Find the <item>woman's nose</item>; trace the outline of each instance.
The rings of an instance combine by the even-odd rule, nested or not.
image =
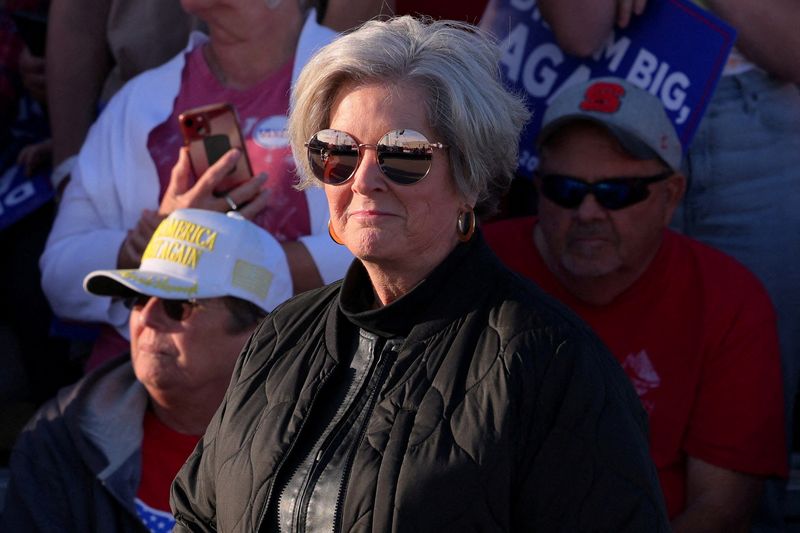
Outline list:
[[[383,174],[377,161],[377,156],[375,147],[370,145],[360,145],[361,155],[358,166],[355,171],[351,187],[353,191],[362,194],[372,191],[385,190],[387,187],[386,178]]]

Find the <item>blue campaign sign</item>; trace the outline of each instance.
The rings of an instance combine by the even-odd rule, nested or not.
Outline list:
[[[54,191],[49,178],[49,172],[36,174],[32,176],[26,176],[21,165],[11,165],[0,177],[0,230],[4,229],[46,203],[54,196]]]
[[[634,18],[626,29],[616,28],[603,47],[590,58],[579,58],[565,54],[557,45],[553,33],[542,18],[534,0],[491,0],[481,21],[481,26],[498,37],[502,49],[501,70],[507,84],[526,96],[533,117],[523,132],[520,147],[520,174],[529,178],[538,163],[533,142],[540,128],[543,114],[550,100],[564,87],[598,77],[611,76],[625,79],[659,97],[673,123],[684,148],[690,143],[711,97],[735,39],[735,30],[712,14],[685,0],[650,0],[643,15]]]

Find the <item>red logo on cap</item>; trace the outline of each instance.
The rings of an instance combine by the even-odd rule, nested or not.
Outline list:
[[[608,113],[614,113],[621,107],[621,98],[625,93],[625,88],[616,83],[608,82],[597,82],[588,87],[584,95],[584,99],[579,106],[581,110]]]

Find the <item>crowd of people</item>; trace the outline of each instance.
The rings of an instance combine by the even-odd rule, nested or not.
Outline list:
[[[800,193],[800,43],[786,56],[773,53],[797,40],[800,13],[783,0],[768,14],[752,0],[696,2],[739,29],[739,37],[694,141],[684,147],[659,98],[621,77],[597,78],[567,86],[550,100],[534,143],[540,160],[522,200],[508,198],[516,175],[520,135],[530,116],[523,97],[500,76],[498,38],[476,27],[487,1],[427,3],[398,0],[93,0],[0,0],[0,240],[10,252],[2,267],[0,364],[19,373],[0,380],[0,402],[23,411],[22,421],[3,413],[7,491],[0,495],[0,531],[428,531],[459,530],[770,531],[783,529],[800,366],[799,277],[790,266],[800,259],[800,218],[793,206]],[[595,53],[614,28],[627,25],[648,8],[647,1],[539,0],[538,6],[564,52],[584,57]],[[234,108],[243,144],[203,142],[209,164],[199,167],[182,130],[184,113],[219,102]],[[510,204],[532,206],[523,217],[509,211]],[[244,181],[230,178],[246,167]]]

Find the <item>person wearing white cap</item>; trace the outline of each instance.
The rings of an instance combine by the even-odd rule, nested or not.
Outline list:
[[[666,228],[685,190],[685,178],[680,173],[681,145],[658,98],[621,79],[605,78],[578,84],[559,93],[545,113],[538,141],[542,160],[534,181],[539,193],[538,217],[514,219],[487,225],[485,235],[490,246],[506,264],[576,311],[600,336],[627,373],[650,417],[650,452],[658,471],[672,525],[677,531],[699,517],[714,531],[736,530],[749,522],[765,478],[787,475],[778,340],[774,313],[767,293],[754,276],[731,257]]]
[[[130,333],[130,358],[117,358],[101,366],[42,407],[19,437],[10,460],[11,477],[0,527],[1,531],[170,531],[173,522],[168,500],[170,481],[191,452],[223,398],[238,354],[260,319],[289,296],[288,273],[279,243],[266,231],[236,215],[185,208],[174,212],[157,227],[144,253],[139,269],[94,271],[85,278],[84,286],[88,293],[124,299],[131,308]]]

